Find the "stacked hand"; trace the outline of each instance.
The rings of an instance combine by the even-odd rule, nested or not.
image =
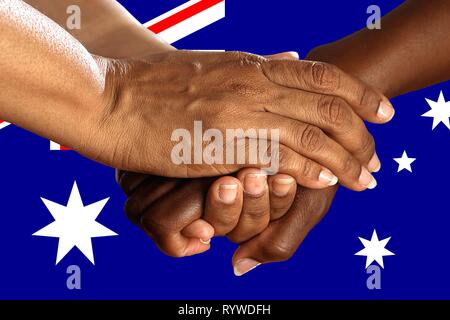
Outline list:
[[[226,176],[214,181],[210,178],[188,180],[164,178],[125,172],[118,172],[117,179],[128,198],[125,209],[128,217],[151,237],[162,251],[170,256],[181,257],[202,253],[210,248],[210,239],[214,236],[227,236],[231,241],[241,244],[232,259],[236,275],[242,275],[259,264],[286,260],[292,256],[307,234],[321,219],[327,212],[337,188],[331,187],[321,190],[315,190],[297,186],[291,177],[280,174],[263,180],[259,183],[252,181],[254,174],[261,172],[256,169],[243,169],[238,174],[238,178]],[[220,195],[218,184],[232,185],[237,184],[238,188],[233,191],[228,190],[226,195]]]
[[[140,25],[115,0],[76,1],[83,9],[83,28],[70,33],[65,30],[70,0],[51,2],[44,0],[0,0],[0,59],[2,63],[0,99],[0,118],[72,148],[88,157],[124,171],[118,171],[118,181],[129,197],[126,208],[128,216],[146,231],[167,254],[179,257],[207,251],[211,237],[224,235],[241,245],[232,259],[237,274],[243,274],[259,263],[284,260],[294,252],[306,234],[326,212],[335,192],[337,183],[356,191],[374,188],[377,184],[372,174],[380,169],[373,139],[362,122],[385,123],[393,117],[394,111],[388,100],[378,90],[393,96],[448,79],[450,46],[441,32],[449,27],[449,1],[408,1],[383,19],[383,32],[364,30],[330,45],[313,50],[318,60],[334,62],[363,82],[330,64],[308,61],[295,61],[290,53],[266,57],[239,52],[215,53],[176,51]],[[196,122],[201,122],[204,129],[224,134],[228,129],[279,131],[279,137],[265,136],[258,152],[270,150],[270,156],[279,163],[277,175],[266,176],[266,163],[259,157],[250,159],[252,150],[247,149],[243,161],[232,156],[224,162],[194,161],[194,163],[173,161],[174,133],[181,129],[189,134]],[[214,149],[214,154],[225,154],[231,142],[248,147],[254,138],[251,134],[236,137]],[[190,155],[198,156],[195,142],[182,150],[183,157]]]
[[[279,171],[293,177],[298,184],[311,188],[323,188],[336,184],[338,180],[344,186],[359,191],[375,187],[376,183],[369,171],[376,171],[380,164],[375,152],[374,140],[364,125],[362,118],[375,123],[385,123],[393,116],[393,109],[384,96],[333,66],[322,63],[284,59],[267,59],[260,56],[237,52],[221,53],[205,53],[178,51],[153,55],[137,60],[108,60],[107,86],[103,107],[96,117],[91,116],[92,132],[82,144],[74,147],[79,152],[116,168],[168,177],[191,178],[229,174],[249,166],[249,162],[230,164],[176,164],[171,159],[171,151],[175,145],[170,140],[173,132],[180,128],[191,129],[195,121],[202,121],[204,129],[215,129],[224,133],[228,129],[280,129]]]
[[[285,260],[291,257],[312,227],[316,225],[326,213],[332,201],[337,187],[328,187],[322,190],[313,190],[297,185],[298,180],[287,174],[279,174],[268,176],[258,168],[241,169],[235,176],[226,176],[216,179],[212,178],[190,179],[175,179],[121,171],[117,171],[117,180],[128,197],[125,209],[127,216],[153,239],[162,251],[171,256],[182,257],[202,253],[210,248],[210,241],[213,236],[223,236],[240,245],[233,257],[232,261],[236,275],[242,275],[260,264]],[[352,124],[344,122],[350,118],[342,114],[339,105],[319,105],[312,106],[299,104],[297,108],[305,115],[309,114],[310,126],[318,123],[330,127],[329,134],[341,130],[351,144],[358,145],[353,151],[357,158],[362,160],[364,170],[377,171],[380,165],[373,148],[373,140],[366,130],[360,119],[354,121],[364,129],[358,131]],[[387,110],[388,117],[378,117],[373,107],[362,105],[364,99],[360,99],[358,114],[378,123],[390,120],[392,116],[392,109]],[[281,59],[294,59],[288,54],[281,54],[270,57]],[[321,108],[327,109],[315,113],[317,117],[315,121],[311,111]],[[308,172],[309,168],[305,169],[303,164],[302,172]],[[370,142],[360,142],[361,137]],[[319,185],[307,185],[316,189]],[[317,115],[327,115],[321,119]],[[372,89],[365,88],[366,93]]]

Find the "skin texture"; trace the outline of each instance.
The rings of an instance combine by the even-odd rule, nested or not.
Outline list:
[[[0,57],[2,62],[0,108],[1,118],[60,143],[98,162],[121,169],[173,177],[202,177],[229,174],[249,165],[250,161],[237,165],[175,165],[170,156],[173,145],[169,140],[174,130],[180,128],[190,129],[195,121],[202,121],[205,128],[214,128],[223,131],[228,128],[251,128],[280,129],[280,171],[294,177],[299,184],[313,188],[323,188],[336,183],[335,175],[347,187],[359,191],[374,187],[376,182],[367,169],[375,153],[374,142],[358,115],[377,123],[388,121],[389,117],[380,117],[379,111],[382,107],[392,110],[386,97],[330,64],[299,61],[269,59],[245,53],[205,53],[182,51],[156,53],[137,59],[114,59],[90,55],[78,41],[48,18],[22,1],[0,1],[0,23],[2,51]],[[24,84],[30,90],[22,90]]]
[[[104,135],[120,137],[109,149],[90,156],[103,163],[114,163],[117,168],[130,168],[142,172],[155,172],[159,175],[181,178],[222,175],[231,173],[249,165],[249,160],[242,164],[176,164],[171,161],[171,154],[174,144],[166,140],[176,128],[192,128],[194,121],[202,121],[204,128],[214,128],[224,132],[230,128],[241,128],[245,130],[255,128],[280,129],[280,171],[294,177],[299,184],[314,188],[323,188],[337,181],[319,181],[320,173],[327,169],[339,178],[342,184],[360,192],[371,185],[373,178],[365,168],[374,154],[374,142],[361,120],[351,109],[363,110],[363,105],[376,111],[380,103],[382,96],[341,73],[331,65],[320,64],[307,61],[269,60],[259,56],[236,52],[220,53],[201,53],[177,51],[157,55],[122,66],[125,75],[115,76],[112,84],[115,101],[105,116],[101,127],[107,130]],[[349,101],[330,96],[322,96],[318,92],[339,95]],[[113,133],[119,122],[121,131]],[[112,159],[104,158],[104,155],[114,155]],[[298,106],[295,111],[290,110],[292,105]],[[359,96],[353,92],[361,92],[365,97]],[[118,73],[115,67],[114,76]]]
[[[79,41],[92,53],[96,55],[112,58],[139,58],[154,53],[160,53],[174,50],[176,49],[163,41],[143,27],[128,11],[115,1],[107,0],[60,0],[56,1],[52,0],[26,0],[26,2],[31,5],[57,23]],[[81,13],[81,29],[68,29],[66,25],[68,16],[67,12],[67,8],[73,5],[79,6]]]
[[[389,97],[393,97],[448,80],[450,72],[450,44],[448,32],[450,28],[450,2],[446,0],[409,0],[382,18],[382,30],[363,29],[345,38],[330,44],[316,48],[310,54],[310,58],[332,63],[378,89]]]
[[[278,176],[270,177],[268,182],[269,190],[264,185],[262,195],[252,198],[255,202],[249,212],[241,210],[244,197],[254,193],[254,189],[244,193],[243,181],[232,177],[222,177],[207,190],[213,179],[200,179],[190,180],[168,179],[132,173],[119,172],[118,176],[123,189],[130,197],[127,203],[126,211],[130,218],[146,230],[147,220],[152,221],[151,217],[142,219],[137,217],[153,215],[162,217],[154,232],[160,236],[155,238],[162,250],[171,255],[182,256],[201,252],[209,249],[209,244],[204,244],[197,239],[204,239],[206,243],[212,237],[214,230],[205,220],[199,219],[206,209],[204,217],[217,226],[223,228],[219,234],[227,233],[227,222],[225,217],[232,217],[230,225],[234,225],[241,215],[258,216],[266,223],[268,210],[273,222],[258,236],[242,244],[234,256],[233,261],[237,274],[241,274],[260,262],[279,261],[289,258],[300,244],[306,234],[325,214],[337,188],[329,188],[325,190],[309,190],[298,187],[293,207],[284,215],[290,205],[295,184],[288,184],[289,197],[280,197],[274,191],[281,186],[275,182]],[[384,19],[382,32],[364,30],[328,46],[318,48],[311,53],[309,58],[326,61],[337,65],[388,95],[392,96],[447,79],[449,74],[448,47],[449,43],[444,41],[448,27],[448,1],[409,1]],[[232,185],[237,184],[236,193],[236,200],[232,203],[220,201],[218,185]],[[130,47],[139,42],[130,37]],[[163,213],[171,212],[171,218],[166,220]],[[136,53],[128,52],[123,55],[130,58]],[[267,202],[266,192],[269,192],[270,203]],[[283,183],[290,177],[281,176]],[[159,241],[165,236],[171,241]],[[127,32],[131,35],[135,32],[130,28]],[[93,40],[90,44],[93,48],[97,42]],[[433,59],[429,59],[429,52],[433,52]],[[114,48],[108,53],[114,57]],[[148,48],[151,52],[153,46],[149,43]],[[97,50],[102,50],[102,46],[98,46]],[[244,170],[240,174],[245,176]]]
[[[321,60],[334,64],[360,78],[372,86],[377,88],[390,97],[450,79],[449,58],[450,44],[443,35],[450,26],[448,1],[408,1],[382,20],[383,29],[379,31],[369,31],[364,29],[348,37],[331,44],[314,49],[307,58],[313,60]],[[270,223],[267,229],[252,239],[241,244],[232,259],[236,275],[242,275],[261,263],[276,262],[289,259],[299,246],[307,234],[325,215],[338,187],[321,190],[310,190],[298,187],[293,205],[284,216]],[[155,210],[160,210],[168,208],[182,214],[192,210],[198,215],[203,207],[198,206],[202,201],[195,203],[189,201],[177,202],[175,207],[170,206],[170,202],[176,194],[178,190],[170,190],[156,201],[146,202],[146,209],[139,211],[144,215],[156,214]],[[126,210],[129,215],[132,211],[134,202],[139,202],[151,196],[153,191],[141,197],[129,197]],[[119,174],[119,181],[126,191],[133,195],[125,186],[133,180],[130,176]],[[218,204],[217,215],[221,210],[230,216],[235,216],[239,210],[234,211],[225,209],[223,204]],[[206,203],[216,200],[213,186],[208,193],[204,193]],[[259,212],[267,211],[267,201],[262,201],[259,205]],[[200,234],[203,225],[203,231],[209,227],[205,224],[201,224],[196,231]],[[151,181],[153,177],[134,176],[134,179],[147,179]],[[168,182],[159,181],[157,191]],[[139,183],[135,183],[134,190],[139,190]],[[204,245],[201,250],[207,250],[210,245]],[[433,59],[429,59],[429,53],[433,51]],[[188,194],[191,198],[195,191]],[[204,217],[214,213],[205,213]],[[287,199],[285,205],[291,202]],[[141,224],[142,229],[147,227]]]

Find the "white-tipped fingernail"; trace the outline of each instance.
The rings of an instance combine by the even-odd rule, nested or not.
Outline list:
[[[374,189],[377,185],[377,183],[374,177],[373,176],[366,168],[362,167],[362,170],[359,179],[359,184],[364,187],[368,189]]]
[[[219,198],[223,203],[228,204],[232,204],[235,202],[237,195],[238,184],[223,184],[219,186],[219,190],[218,192]]]
[[[333,186],[334,185],[338,182],[338,178],[328,170],[322,170],[319,175],[319,181],[329,186]]]
[[[202,244],[209,245],[211,243],[211,239],[206,240],[200,239],[199,239]]]
[[[395,114],[395,110],[390,102],[386,101],[381,101],[379,106],[378,109],[377,114],[378,118],[385,122],[387,122],[391,120],[394,116]]]
[[[371,159],[368,164],[368,170],[372,172],[379,172],[381,168],[381,163],[376,153],[375,153]]]
[[[370,184],[366,187],[371,190],[375,188],[376,188],[377,184],[377,182],[375,178],[369,183]]]
[[[251,271],[260,265],[261,265],[261,263],[255,260],[249,258],[245,258],[236,262],[234,266],[234,274],[237,276],[241,276]]]
[[[272,192],[276,195],[280,197],[283,197],[287,195],[296,181],[292,178],[275,178],[272,184]]]
[[[265,191],[267,183],[267,175],[264,173],[250,173],[245,176],[244,181],[244,190],[249,194],[257,196],[263,194]]]
[[[290,51],[289,54],[291,54],[294,58],[299,59],[300,59],[299,53],[295,51]]]

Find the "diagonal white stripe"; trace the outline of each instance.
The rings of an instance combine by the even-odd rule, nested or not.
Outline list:
[[[0,129],[2,129],[10,125],[10,123],[6,122],[1,122],[0,125]]]
[[[201,29],[225,17],[225,2],[223,1],[199,13],[194,16],[183,21],[159,33],[158,32],[158,36],[170,44],[171,44]]]
[[[55,151],[61,151],[61,147],[60,144],[57,143],[53,141],[50,141],[50,150]]]

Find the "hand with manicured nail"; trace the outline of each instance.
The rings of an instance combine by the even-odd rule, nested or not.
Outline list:
[[[189,178],[233,173],[248,166],[248,163],[206,164],[172,163],[170,156],[175,143],[167,143],[161,137],[170,137],[173,131],[180,128],[191,129],[195,121],[203,121],[205,130],[213,128],[223,132],[231,128],[280,130],[279,172],[290,175],[301,185],[316,189],[325,188],[337,183],[357,191],[375,188],[376,181],[369,171],[375,157],[375,144],[361,117],[374,123],[383,123],[391,119],[379,116],[378,110],[384,106],[390,107],[389,101],[380,93],[331,65],[317,62],[292,60],[281,55],[265,57],[239,52],[214,53],[175,51],[150,55],[139,60],[127,61],[111,65],[127,72],[111,72],[112,90],[120,90],[112,95],[125,98],[116,98],[118,105],[109,108],[114,111],[101,119],[109,124],[101,126],[109,130],[120,123],[124,137],[120,139],[130,150],[120,159],[108,159],[108,163],[117,163],[116,167],[141,172],[148,172],[162,176]],[[154,84],[167,74],[169,80],[172,74],[177,74],[176,92]],[[129,115],[136,112],[136,104],[140,106],[138,121]],[[143,82],[146,86],[145,97],[138,94]],[[177,89],[180,85],[186,87],[183,81],[188,79],[189,90]],[[130,142],[129,135],[139,137],[139,143]],[[118,146],[116,155],[120,158],[122,146]],[[141,107],[148,101],[154,108]],[[151,146],[141,142],[157,141]],[[152,119],[152,125],[144,124],[147,119]],[[108,155],[110,152],[96,152],[100,155]],[[140,128],[141,119],[145,128]],[[105,147],[109,144],[96,143]],[[163,94],[164,102],[159,103]],[[263,166],[257,163],[252,166]]]
[[[266,57],[237,52],[228,52],[222,55],[217,53],[198,53],[178,51],[149,56],[139,61],[133,61],[127,70],[142,73],[150,64],[153,69],[162,67],[167,73],[173,63],[177,72],[184,69],[189,75],[192,98],[189,110],[175,110],[169,102],[174,96],[167,97],[165,105],[170,106],[161,116],[168,112],[165,118],[177,114],[184,115],[170,122],[173,128],[191,128],[195,120],[204,120],[208,127],[223,131],[230,128],[249,129],[253,128],[280,129],[279,172],[289,174],[301,185],[316,189],[325,188],[337,183],[357,191],[375,188],[376,182],[370,172],[378,165],[373,138],[367,130],[361,118],[377,123],[387,122],[390,118],[380,116],[379,110],[389,108],[394,112],[387,99],[380,93],[331,65],[308,61],[298,61],[290,52]],[[170,153],[173,144],[162,143],[153,148],[139,149],[137,143],[134,150],[141,156],[127,155],[127,160],[138,162],[121,163],[121,168],[130,168],[142,172],[150,171],[158,175],[174,177],[197,177],[231,173],[249,166],[245,163],[220,165],[161,163],[156,157]],[[230,84],[233,88],[232,104],[216,100],[206,81],[220,81],[215,86],[222,96],[227,96],[227,83],[220,77],[213,80],[210,75],[219,73],[226,65],[229,72],[236,67],[235,75],[230,75]],[[134,84],[125,78],[116,79],[121,90]],[[123,126],[124,117],[117,111],[123,107],[126,113],[129,106],[125,105],[114,109]],[[147,149],[152,151],[152,160],[143,161]],[[163,127],[156,130],[159,138],[164,131],[168,128]],[[155,166],[155,170],[135,165]],[[127,135],[133,126],[124,125],[127,129]],[[246,79],[240,77],[241,71],[246,73]],[[151,136],[140,141],[153,141]],[[191,66],[197,67],[192,74]],[[170,129],[166,135],[170,137]]]
[[[311,190],[296,186],[294,178],[281,174],[267,177],[258,169],[242,169],[235,177],[228,176],[217,179],[200,179],[188,180],[163,178],[125,172],[118,172],[117,179],[128,198],[125,210],[130,219],[142,228],[155,242],[162,251],[170,256],[181,257],[202,253],[210,249],[210,241],[213,236],[226,236],[232,241],[241,244],[232,259],[235,274],[239,276],[249,271],[258,265],[264,263],[284,260],[294,253],[307,233],[325,214],[337,188],[329,188],[322,190]]]
[[[242,169],[236,177],[226,176],[216,180],[208,178],[191,180],[164,178],[129,172],[117,171],[117,180],[128,197],[125,207],[125,211],[128,217],[151,237],[162,251],[168,255],[176,257],[182,257],[201,253],[209,249],[212,236],[228,236],[232,241],[241,242],[248,240],[266,229],[270,222],[280,218],[289,210],[294,199],[297,186],[293,178],[282,174],[267,177],[258,169]]]

